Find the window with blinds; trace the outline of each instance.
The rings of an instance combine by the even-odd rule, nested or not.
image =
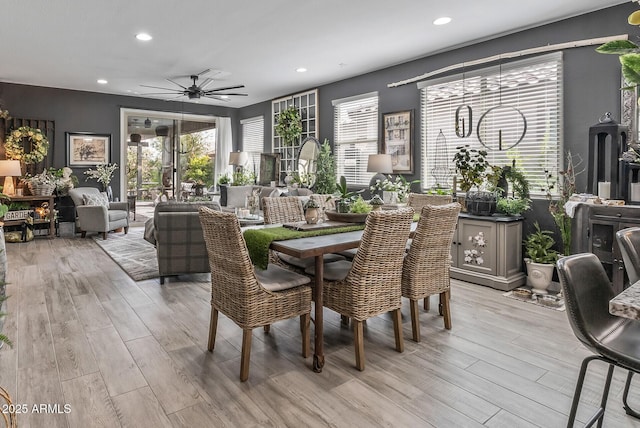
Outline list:
[[[242,151],[247,152],[249,157],[249,161],[247,168],[257,174],[260,170],[260,156],[264,149],[264,117],[262,116],[240,120],[242,128]]]
[[[421,93],[422,136],[422,187],[433,187],[437,183],[432,173],[446,166],[449,170],[449,181],[440,185],[451,186],[455,170],[452,160],[459,146],[468,145],[476,149],[485,149],[488,153],[488,160],[491,165],[505,166],[514,164],[523,171],[529,182],[532,195],[544,195],[548,184],[547,177],[551,174],[551,181],[557,181],[562,151],[562,53],[554,53],[443,78],[417,83]],[[456,134],[455,112],[460,106],[458,126],[460,134],[467,131],[469,126],[467,106],[472,108],[472,134],[467,138],[459,138]],[[441,130],[444,135],[446,151],[441,148],[442,138],[435,144]],[[524,132],[525,134],[520,143],[515,144]],[[526,118],[526,133],[524,121],[522,117]],[[482,116],[479,128],[478,123]]]
[[[348,185],[368,186],[370,180],[375,173],[367,172],[368,155],[378,153],[378,94],[376,92],[332,101],[334,108],[334,135],[336,164],[338,177],[345,176]]]

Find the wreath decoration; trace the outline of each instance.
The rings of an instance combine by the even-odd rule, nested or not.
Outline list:
[[[299,138],[302,132],[302,124],[299,110],[294,104],[286,109],[279,113],[275,129],[276,133],[283,139],[284,145],[292,145],[295,140]]]
[[[40,129],[23,126],[10,132],[7,136],[5,143],[6,158],[14,160],[19,160],[27,164],[36,164],[42,161],[48,152],[49,143],[47,138]],[[31,152],[25,153],[24,147],[23,143],[25,139],[31,144]]]

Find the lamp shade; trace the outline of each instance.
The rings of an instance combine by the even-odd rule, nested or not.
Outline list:
[[[231,152],[229,156],[229,165],[244,165],[247,163],[248,159],[248,155],[246,152],[242,152],[238,151],[239,152]]]
[[[16,160],[0,160],[0,176],[7,177],[11,177],[22,176],[21,172],[20,161]]]
[[[374,154],[368,156],[368,160],[367,169],[368,172],[374,172],[378,173],[389,174],[393,173],[393,168],[391,155],[387,154]]]
[[[134,143],[139,143],[141,140],[141,135],[137,133],[132,133],[130,136],[130,141]]]

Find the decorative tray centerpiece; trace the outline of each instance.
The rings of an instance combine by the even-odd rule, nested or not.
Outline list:
[[[334,210],[326,210],[325,213],[328,219],[333,221],[353,223],[365,223],[368,213],[339,213]]]

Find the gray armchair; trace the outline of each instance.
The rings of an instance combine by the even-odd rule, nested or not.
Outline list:
[[[100,193],[99,189],[91,187],[79,187],[70,190],[69,194],[75,204],[77,216],[76,228],[81,231],[81,236],[84,238],[87,232],[95,232],[102,233],[103,239],[107,239],[107,232],[123,227],[125,235],[128,231],[129,225],[129,215],[128,202],[108,202],[105,204],[100,204]]]

